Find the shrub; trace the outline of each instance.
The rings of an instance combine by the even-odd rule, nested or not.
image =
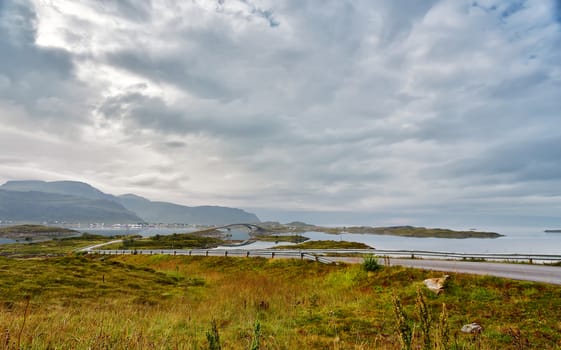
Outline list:
[[[375,271],[379,270],[382,266],[380,265],[376,256],[372,255],[367,255],[369,256],[364,257],[362,265],[363,270],[368,271]]]
[[[207,331],[206,336],[208,343],[208,349],[211,350],[221,350],[220,338],[216,321],[213,319],[211,323],[211,330]]]

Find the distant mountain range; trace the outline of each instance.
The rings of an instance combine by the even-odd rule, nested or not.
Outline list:
[[[27,222],[74,222],[89,223],[93,222],[116,223],[136,223],[140,222],[159,223],[178,223],[208,225],[220,225],[234,223],[255,223],[260,222],[256,215],[236,208],[213,206],[201,206],[191,207],[165,202],[154,202],[142,197],[132,194],[117,196],[105,193],[86,183],[73,181],[57,181],[53,182],[37,181],[8,181],[0,187],[0,220],[4,221]]]

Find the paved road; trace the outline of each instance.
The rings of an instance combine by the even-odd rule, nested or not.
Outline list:
[[[119,243],[123,241],[122,239],[117,239],[119,240],[115,240],[99,244],[94,245],[79,249],[78,252],[86,252],[108,245],[116,243]]]
[[[483,275],[489,275],[518,280],[524,280],[538,282],[542,282],[561,285],[561,267],[539,265],[500,263],[475,262],[440,260],[400,259],[394,258],[390,260],[390,264],[418,268],[455,273],[463,273]],[[332,257],[331,260],[353,263],[358,263],[363,262],[361,258]]]
[[[390,264],[410,267],[454,273],[462,273],[497,276],[512,279],[548,283],[561,285],[561,267],[525,264],[478,262],[473,262],[457,260],[429,259],[413,259],[391,258]],[[316,260],[321,262],[338,261],[350,263],[362,263],[363,259],[359,257],[329,257],[330,251],[321,251],[317,250],[300,255],[301,251],[245,250],[228,250],[220,249],[198,250],[165,250],[140,250],[136,252],[131,250],[99,250],[100,254],[131,254],[135,253],[142,254],[199,255],[222,256],[240,256],[286,258],[296,258],[315,259],[316,254],[322,254]],[[84,251],[94,253],[93,249],[121,241],[117,240],[81,249]]]

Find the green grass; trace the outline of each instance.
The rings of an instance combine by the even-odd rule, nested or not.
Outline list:
[[[417,292],[425,278],[442,276],[440,273],[400,267],[384,267],[374,272],[364,271],[360,265],[327,265],[298,260],[251,258],[129,255],[125,256],[89,256],[42,259],[0,259],[0,349],[5,343],[5,335],[10,334],[9,344],[15,348],[17,334],[21,331],[21,348],[100,349],[208,349],[206,334],[211,331],[214,320],[223,349],[249,349],[255,338],[255,326],[258,320],[260,349],[399,349],[399,343],[391,296],[396,294],[409,321],[415,323],[414,349],[420,345],[419,318],[416,312]],[[561,292],[558,286],[488,277],[454,274],[444,293],[437,295],[424,290],[427,312],[437,321],[444,302],[447,307],[452,343],[457,342],[459,349],[559,349],[561,345],[561,323],[557,314],[561,304]],[[472,337],[459,333],[462,324],[478,321],[484,328],[479,347],[472,342]],[[26,315],[26,296],[31,296],[29,310]]]
[[[262,223],[261,225],[267,232],[280,233],[294,233],[310,231],[323,232],[333,234],[351,233],[370,234],[389,235],[413,237],[430,237],[459,239],[464,238],[497,238],[503,235],[494,232],[474,231],[461,231],[439,228],[431,228],[408,226],[377,227],[365,226],[335,227],[325,227],[306,224],[297,222],[284,225],[277,223]]]
[[[76,233],[77,231],[69,229],[58,227],[48,226],[42,225],[26,224],[24,225],[17,225],[4,227],[0,227],[0,235],[5,234],[34,233],[38,234],[45,233]]]
[[[259,241],[278,242],[282,242],[301,243],[306,241],[310,239],[309,238],[299,235],[256,235],[252,237],[252,240]]]
[[[14,257],[21,256],[37,255],[64,254],[70,253],[78,249],[93,245],[110,241],[115,239],[115,237],[110,237],[85,233],[80,236],[74,237],[56,238],[45,241],[26,243],[0,244],[0,255],[10,256]]]
[[[373,248],[363,243],[356,242],[338,241],[334,241],[328,240],[326,241],[322,240],[317,241],[309,241],[302,243],[294,245],[286,245],[276,246],[271,249],[371,249]]]
[[[179,234],[175,233],[170,235],[158,235],[141,239],[126,239],[116,248],[119,249],[194,249],[203,249],[215,247],[225,242],[218,238],[192,234],[188,233],[184,234]],[[113,249],[110,247],[103,247],[106,249]]]
[[[56,237],[60,237],[72,235],[79,233],[74,230],[58,227],[40,225],[28,224],[23,225],[19,225],[4,227],[0,227],[0,237],[11,238],[11,239],[20,240],[32,241],[34,239],[42,239]]]

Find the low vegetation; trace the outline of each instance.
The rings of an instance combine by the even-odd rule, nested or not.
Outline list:
[[[73,235],[77,234],[78,232],[74,230],[58,227],[40,225],[28,224],[23,225],[17,225],[4,227],[0,227],[0,237],[10,238],[14,239],[37,238],[53,237]]]
[[[322,240],[316,241],[308,241],[303,243],[292,245],[283,245],[272,247],[271,249],[327,249],[371,249],[373,248],[363,243],[355,242],[340,241]]]
[[[362,266],[363,270],[371,272],[377,271],[381,269],[382,267],[378,261],[378,258],[373,255],[368,255],[363,258]]]
[[[285,225],[274,222],[262,223],[263,228],[270,232],[280,233],[291,232],[310,232],[308,231],[323,232],[333,234],[351,233],[370,234],[389,235],[413,237],[457,238],[455,239],[466,238],[497,238],[503,236],[497,233],[471,230],[467,231],[457,231],[448,229],[407,226],[375,227],[366,226],[336,227],[326,227],[318,226],[297,222],[290,223]]]
[[[123,240],[123,241],[116,249],[127,249],[131,250],[136,249],[202,249],[213,248],[225,242],[219,238],[187,233],[183,234],[174,233],[170,235],[157,235],[150,237],[139,239],[132,238]],[[111,249],[111,247],[103,247],[107,249]]]
[[[426,348],[426,344],[441,344],[448,349],[559,349],[561,345],[561,324],[557,315],[561,305],[561,292],[557,286],[470,275],[453,275],[444,292],[438,295],[425,291],[422,280],[440,275],[434,272],[400,267],[384,267],[368,272],[360,265],[328,265],[299,260],[252,258],[169,256],[163,255],[95,256],[87,255],[34,260],[0,258],[0,348],[69,349],[306,349],[401,349],[404,338],[412,349]],[[465,335],[458,330],[471,321],[481,324],[484,330],[480,335]]]
[[[309,238],[299,235],[254,235],[253,237],[252,235],[252,240],[258,241],[277,242],[301,243],[306,241],[310,239]]]
[[[116,239],[115,237],[96,235],[85,233],[80,236],[60,238],[55,238],[44,241],[32,242],[24,244],[17,243],[11,244],[0,244],[0,255],[15,257],[54,255],[63,255],[68,254],[82,248],[93,245],[110,241]]]

